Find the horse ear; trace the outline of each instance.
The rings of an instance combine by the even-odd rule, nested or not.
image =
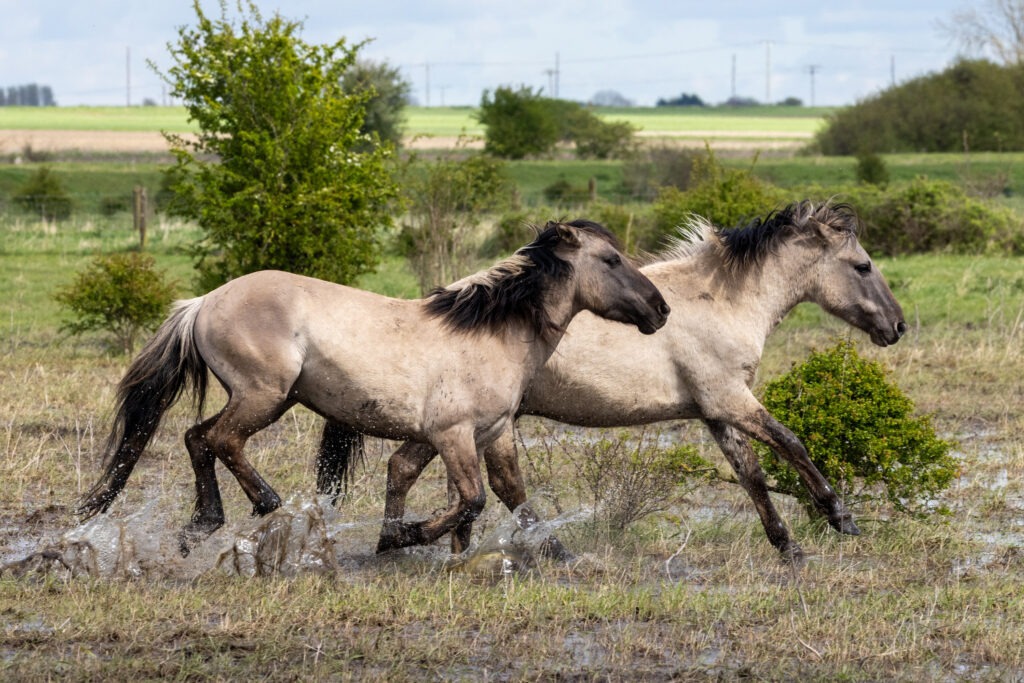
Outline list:
[[[811,218],[809,222],[811,226],[820,239],[827,244],[831,244],[842,240],[843,236],[840,232],[827,224]]]
[[[562,223],[557,223],[555,227],[561,241],[573,248],[578,248],[582,245],[576,228]]]

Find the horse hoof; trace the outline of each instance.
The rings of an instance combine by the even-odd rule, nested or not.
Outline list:
[[[545,558],[565,563],[569,563],[575,560],[575,555],[571,552],[554,536],[549,536],[540,546],[540,555]]]
[[[791,543],[781,550],[781,556],[782,560],[798,569],[802,568],[806,563],[806,555],[800,546],[795,543]]]
[[[376,550],[377,554],[392,550],[424,543],[422,528],[420,524],[410,524],[398,522],[384,524],[378,542]]]
[[[223,521],[212,521],[210,522],[193,522],[185,526],[178,534],[179,547],[179,551],[182,557],[187,557],[193,549],[223,525]]]
[[[844,512],[829,518],[829,523],[838,532],[843,534],[856,536],[860,535],[860,531],[855,523],[851,514],[847,512]]]

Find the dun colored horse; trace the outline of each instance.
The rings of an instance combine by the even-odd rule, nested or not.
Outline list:
[[[766,411],[750,390],[768,335],[796,304],[809,301],[868,334],[874,343],[883,347],[897,342],[906,330],[903,313],[884,279],[857,240],[858,220],[848,205],[815,205],[807,201],[794,204],[740,229],[722,231],[695,217],[681,238],[642,270],[661,290],[675,313],[663,332],[649,339],[585,314],[575,319],[558,349],[532,381],[520,407],[520,414],[538,415],[578,426],[601,427],[636,425],[676,419],[702,419],[753,502],[770,542],[787,557],[803,556],[769,497],[765,476],[748,439],[760,439],[796,469],[817,506],[836,530],[850,535],[859,533],[854,521],[795,435]],[[393,528],[404,515],[406,494],[435,452],[428,444],[406,443],[389,460],[385,520],[378,551],[395,547]],[[485,453],[490,487],[511,511],[526,501],[525,486],[517,462],[511,430],[507,430]],[[339,464],[321,454],[319,480],[330,481]],[[467,545],[471,526],[463,523],[452,537],[453,552]]]
[[[613,236],[598,223],[549,223],[532,242],[501,263],[419,300],[400,300],[292,274],[267,270],[240,277],[201,297],[180,302],[137,357],[118,386],[116,418],[107,442],[105,473],[81,502],[80,514],[90,516],[106,510],[123,487],[167,410],[190,385],[201,413],[210,370],[230,396],[222,411],[188,429],[184,439],[195,471],[197,501],[194,514],[180,536],[184,554],[226,521],[214,467],[219,459],[236,478],[260,516],[280,507],[280,497],[242,455],[247,438],[279,419],[294,404],[302,404],[329,420],[324,441],[337,457],[351,458],[358,433],[422,442],[441,455],[458,496],[449,507],[428,521],[400,528],[401,544],[428,543],[459,525],[472,523],[485,499],[478,454],[510,426],[531,376],[547,361],[572,318],[582,310],[653,333],[664,325],[670,310],[656,287],[622,256]]]

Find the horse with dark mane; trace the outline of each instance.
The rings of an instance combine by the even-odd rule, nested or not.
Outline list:
[[[429,542],[460,524],[471,523],[485,503],[478,454],[508,429],[530,379],[551,355],[573,317],[582,310],[653,333],[665,324],[669,310],[655,286],[623,257],[612,234],[594,222],[549,223],[531,243],[497,265],[419,300],[400,300],[285,272],[263,271],[240,277],[201,297],[180,302],[138,356],[117,388],[117,414],[108,440],[105,473],[84,498],[79,511],[86,517],[106,510],[123,487],[166,411],[190,385],[201,411],[210,370],[229,395],[223,410],[190,428],[184,437],[196,478],[196,509],[180,538],[184,554],[225,522],[214,466],[219,459],[236,478],[253,505],[254,514],[267,514],[281,505],[279,496],[242,455],[247,438],[279,419],[293,404],[302,404],[328,419],[325,438],[344,461],[353,457],[361,433],[428,444],[432,452],[440,452],[458,496],[448,508],[428,521],[401,529],[407,544]]]
[[[534,377],[520,406],[520,414],[536,415],[583,427],[605,427],[639,425],[674,419],[700,419],[706,424],[754,504],[770,542],[787,557],[799,558],[802,553],[770,499],[765,477],[749,439],[763,441],[796,469],[818,508],[838,532],[859,534],[851,515],[809,457],[800,440],[765,409],[750,391],[767,337],[794,306],[807,300],[864,332],[880,347],[896,343],[907,330],[902,311],[886,282],[857,239],[859,222],[850,206],[804,202],[793,204],[739,229],[722,230],[695,216],[671,246],[641,269],[660,288],[674,312],[664,331],[648,338],[585,314],[574,319],[557,351]],[[435,452],[427,444],[407,442],[389,460],[385,519],[378,550],[394,547],[393,526],[403,518],[406,494]],[[485,453],[490,487],[511,511],[527,500],[510,428]],[[329,485],[338,463],[324,450],[319,461],[319,480]],[[467,546],[471,526],[463,523],[453,535],[453,552]],[[523,511],[523,521],[528,523],[533,513]]]

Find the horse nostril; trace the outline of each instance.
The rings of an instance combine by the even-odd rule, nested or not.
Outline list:
[[[667,317],[671,311],[671,310],[668,304],[663,301],[657,308],[658,312],[662,315]]]
[[[896,324],[895,329],[898,336],[901,337],[905,334],[907,330],[907,326],[905,322],[901,320]]]

